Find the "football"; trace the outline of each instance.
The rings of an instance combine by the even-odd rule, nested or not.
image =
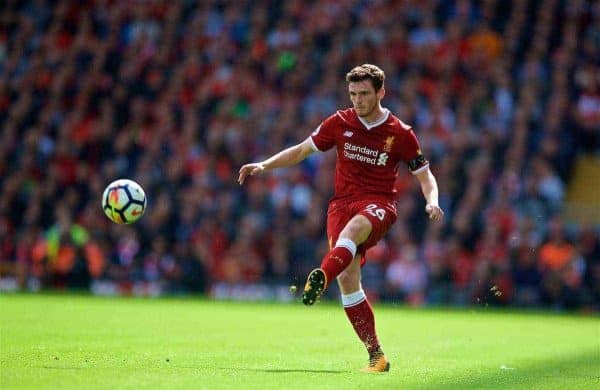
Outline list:
[[[146,207],[146,196],[142,187],[134,181],[127,179],[119,179],[109,184],[104,191],[102,197],[102,208],[106,216],[112,221],[118,224],[130,224],[136,222],[144,214]]]

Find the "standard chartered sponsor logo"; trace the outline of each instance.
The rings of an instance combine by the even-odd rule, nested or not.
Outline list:
[[[374,165],[386,165],[388,157],[387,153],[379,154],[378,150],[367,148],[369,147],[354,145],[350,143],[344,143],[344,156],[349,159],[363,162]]]
[[[376,159],[367,157],[361,154],[348,152],[349,151],[344,150],[344,155],[346,158],[355,160],[368,163],[374,165],[376,164]]]
[[[376,150],[368,148],[364,146],[359,146],[348,143],[344,143],[344,149],[348,151],[354,152],[358,152],[369,156],[377,157],[377,156],[379,152]]]

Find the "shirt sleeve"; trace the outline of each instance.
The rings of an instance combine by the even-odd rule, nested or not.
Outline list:
[[[402,160],[408,165],[409,170],[412,174],[416,174],[422,171],[428,167],[429,162],[422,154],[418,140],[413,130],[409,129],[410,130],[406,130],[404,142],[402,143],[401,156]]]
[[[332,115],[323,121],[315,130],[310,137],[314,146],[315,146],[317,150],[323,152],[328,150],[335,146],[335,135],[337,126],[336,123],[336,116]]]

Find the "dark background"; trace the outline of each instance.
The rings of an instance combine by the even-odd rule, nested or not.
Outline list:
[[[8,1],[0,4],[0,272],[4,289],[77,288],[112,294],[206,293],[216,296],[234,286],[284,286],[303,283],[306,273],[319,264],[327,248],[324,226],[335,158],[333,152],[312,157],[296,167],[250,178],[243,188],[235,183],[240,165],[264,158],[307,137],[326,116],[350,105],[344,75],[355,65],[368,62],[381,66],[387,75],[384,105],[414,128],[438,181],[445,222],[428,223],[418,183],[404,170],[397,179],[399,219],[385,239],[369,253],[363,276],[364,287],[373,299],[399,300],[414,304],[491,304],[598,310],[600,305],[600,237],[598,220],[576,217],[567,210],[600,209],[600,200],[587,206],[568,199],[581,161],[597,164],[600,148],[600,4],[592,1],[275,1]],[[102,213],[99,199],[106,185],[119,177],[139,181],[148,196],[148,211],[135,226],[115,226]],[[598,193],[600,176],[582,182],[588,193]]]

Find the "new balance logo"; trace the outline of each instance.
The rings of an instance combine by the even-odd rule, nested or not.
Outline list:
[[[345,131],[343,134],[343,136],[348,137],[352,137],[353,133],[352,131]]]

